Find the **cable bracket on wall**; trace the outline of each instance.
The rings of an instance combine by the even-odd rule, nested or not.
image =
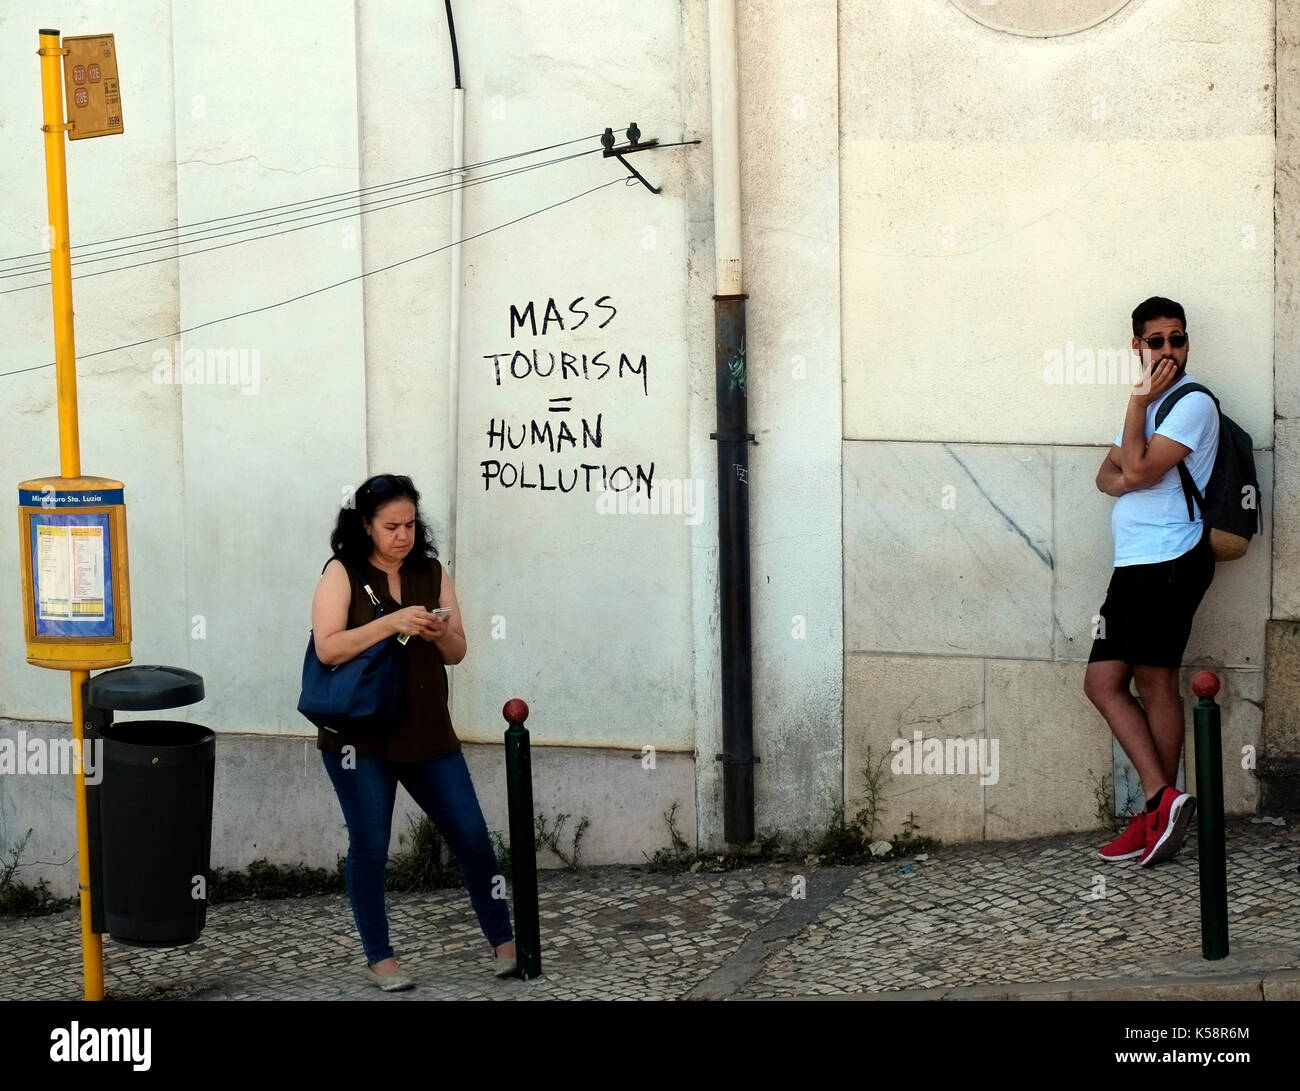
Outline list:
[[[662,193],[662,189],[653,185],[625,159],[624,155],[652,149],[701,144],[701,140],[682,141],[669,144],[660,144],[657,139],[642,141],[638,125],[633,120],[626,131],[627,144],[617,145],[612,127],[607,127],[600,139],[604,149],[603,156],[607,158],[616,158],[628,171],[632,177],[639,181],[651,192],[657,195]]]

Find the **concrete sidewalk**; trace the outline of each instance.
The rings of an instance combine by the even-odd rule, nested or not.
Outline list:
[[[1227,828],[1231,956],[1214,964],[1201,960],[1195,835],[1175,859],[1150,870],[1098,860],[1095,835],[938,848],[929,857],[853,868],[764,863],[739,871],[662,875],[624,866],[540,874],[544,977],[528,982],[492,977],[490,954],[463,890],[390,897],[390,926],[399,957],[420,983],[411,993],[382,994],[364,979],[359,946],[345,895],[214,905],[200,941],[186,948],[147,950],[104,942],[106,992],[113,999],[370,999],[396,1003],[433,999],[845,999],[1130,998],[1300,999],[1300,828],[1236,821]],[[73,910],[58,916],[0,923],[0,999],[79,999],[82,987],[78,920]]]

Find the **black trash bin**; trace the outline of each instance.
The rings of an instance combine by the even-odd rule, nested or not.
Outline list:
[[[93,928],[131,946],[176,946],[195,942],[205,925],[210,852],[215,760],[215,734],[205,726],[170,720],[112,721],[110,710],[154,710],[192,703],[203,698],[202,678],[192,672],[173,667],[125,667],[93,677],[87,687],[87,737],[99,739],[102,774],[97,785],[87,790],[91,820]]]

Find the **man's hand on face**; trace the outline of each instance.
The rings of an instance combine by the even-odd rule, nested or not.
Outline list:
[[[1164,394],[1179,379],[1179,364],[1167,354],[1156,360],[1149,350],[1143,350],[1145,366],[1138,382],[1133,389],[1132,397],[1139,405],[1148,406]]]

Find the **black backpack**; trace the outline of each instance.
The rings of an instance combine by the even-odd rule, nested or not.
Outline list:
[[[1188,507],[1189,519],[1194,519],[1193,497],[1202,512],[1216,561],[1234,560],[1245,554],[1251,537],[1260,529],[1260,494],[1250,435],[1222,412],[1217,399],[1206,387],[1189,382],[1164,400],[1157,411],[1153,425],[1157,429],[1176,403],[1184,396],[1198,391],[1210,395],[1219,411],[1219,431],[1218,450],[1204,496],[1199,492],[1184,461],[1177,464]]]

